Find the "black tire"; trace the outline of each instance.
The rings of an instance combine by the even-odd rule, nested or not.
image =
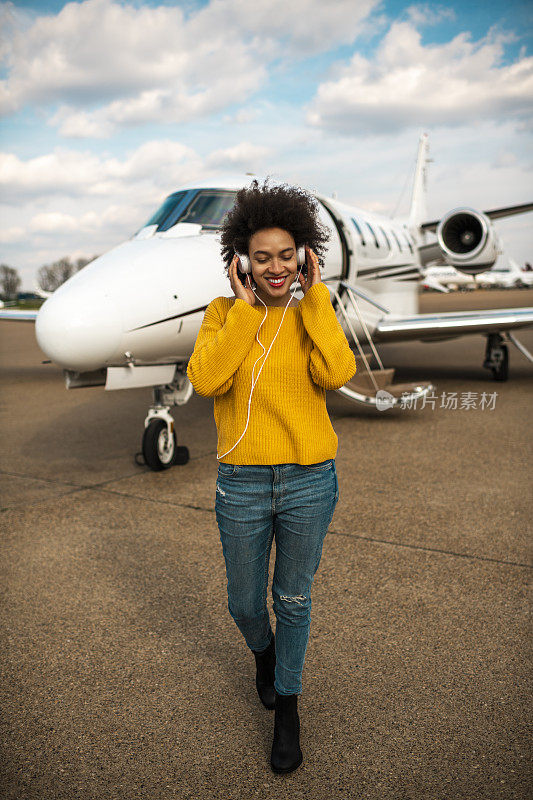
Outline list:
[[[509,375],[508,352],[508,348],[506,344],[501,344],[499,347],[501,348],[503,356],[502,359],[497,368],[493,368],[491,369],[494,380],[499,381],[507,381]]]
[[[159,471],[170,468],[174,464],[177,448],[176,434],[172,431],[172,447],[167,451],[163,450],[168,437],[166,420],[156,418],[151,421],[144,431],[142,445],[142,450],[145,462],[152,470]]]

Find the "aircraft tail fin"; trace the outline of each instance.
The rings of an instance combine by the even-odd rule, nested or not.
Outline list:
[[[422,133],[419,140],[418,152],[415,170],[408,225],[412,234],[418,238],[420,237],[420,226],[427,218],[427,165],[429,161],[429,141],[427,133]]]

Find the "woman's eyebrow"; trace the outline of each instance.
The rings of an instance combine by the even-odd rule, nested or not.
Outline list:
[[[261,254],[270,255],[270,252],[268,251],[256,250],[258,251],[254,251],[254,255]],[[279,251],[281,254],[290,250],[294,250],[294,248],[293,247],[289,247]]]

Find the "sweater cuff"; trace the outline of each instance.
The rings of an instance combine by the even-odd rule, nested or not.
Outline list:
[[[331,306],[330,294],[329,290],[325,284],[320,281],[309,288],[300,302],[300,306],[307,307],[307,306],[311,309],[321,308],[326,300]]]

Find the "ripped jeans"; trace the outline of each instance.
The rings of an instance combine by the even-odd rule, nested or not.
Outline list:
[[[314,464],[238,465],[219,462],[216,492],[215,510],[226,567],[229,612],[240,630],[249,648],[254,651],[265,650],[273,636],[266,602],[270,553],[273,537],[276,542],[276,557],[272,587],[273,607],[276,618],[275,646],[276,650],[275,689],[280,694],[302,694],[302,673],[310,631],[311,613],[311,586],[321,558],[323,542],[332,518],[339,496],[335,458]]]

